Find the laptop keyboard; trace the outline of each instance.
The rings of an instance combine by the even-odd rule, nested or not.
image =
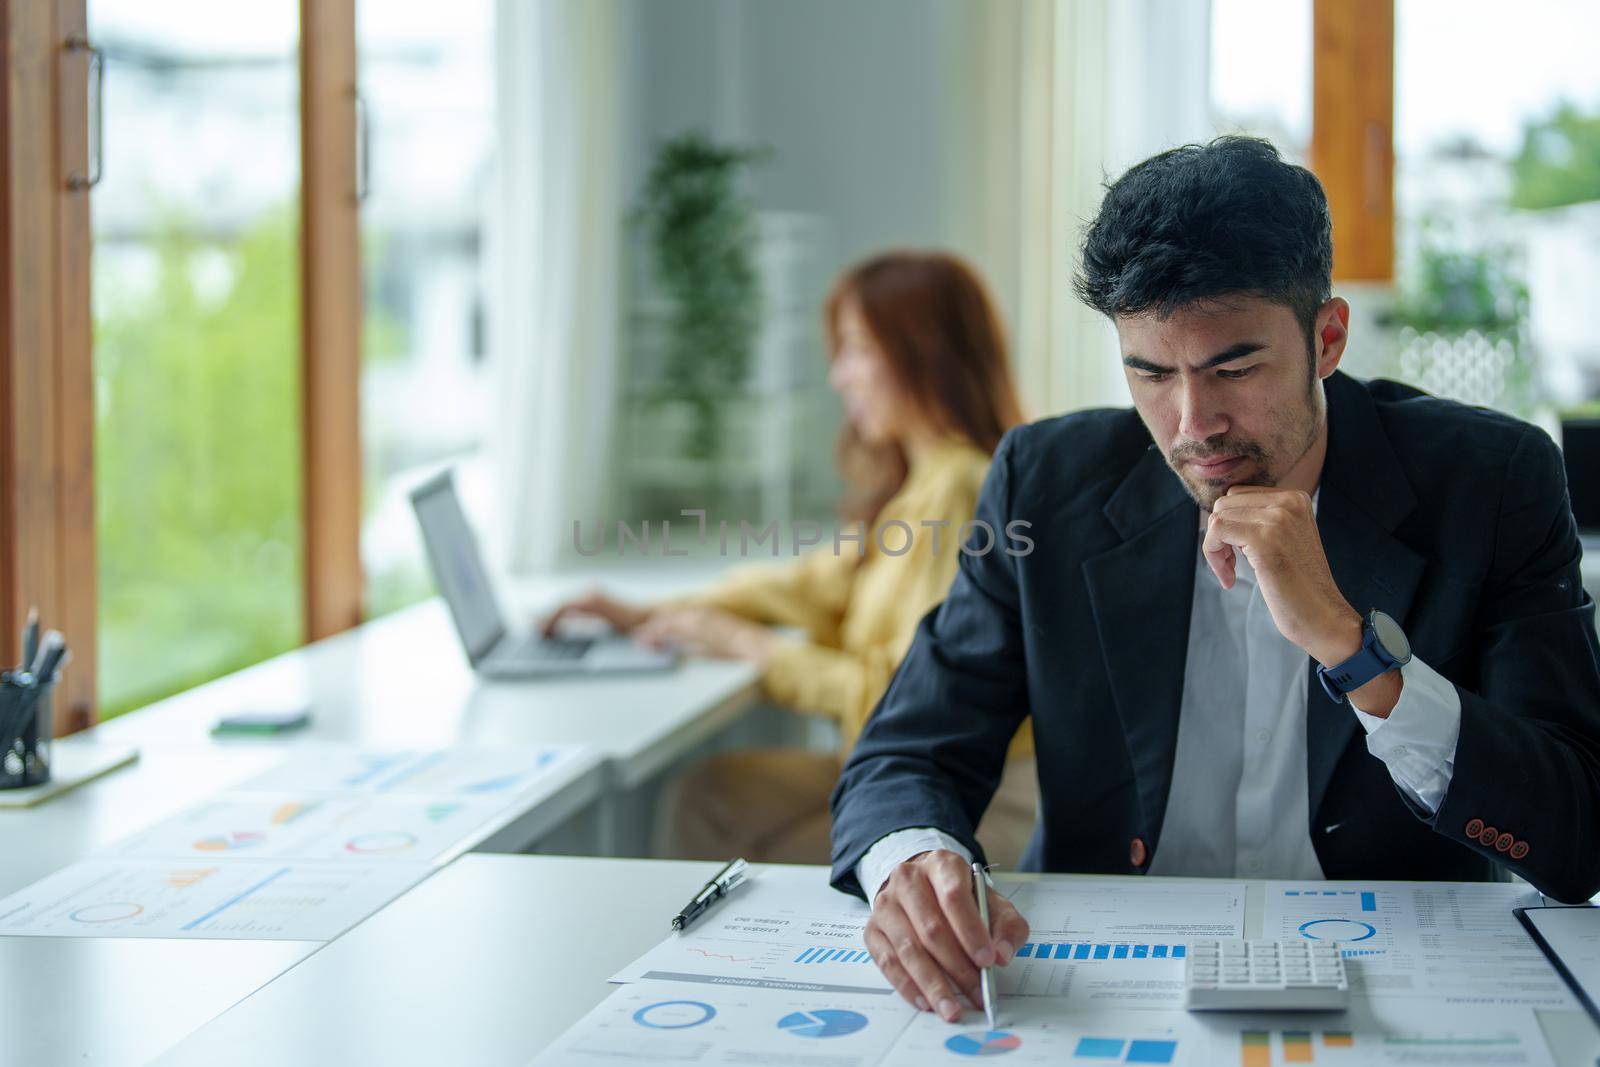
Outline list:
[[[546,638],[537,633],[530,633],[519,637],[512,641],[497,648],[492,658],[498,661],[537,662],[565,662],[578,660],[584,656],[595,642],[591,639]]]

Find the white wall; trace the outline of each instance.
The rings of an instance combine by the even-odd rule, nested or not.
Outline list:
[[[750,188],[760,209],[816,214],[830,221],[833,235],[826,259],[834,270],[886,245],[954,245],[961,230],[955,202],[964,131],[951,119],[970,83],[970,65],[957,34],[968,5],[962,0],[631,0],[626,6],[623,73],[628,79],[622,173],[628,196],[639,190],[657,141],[696,127],[719,139],[770,146],[774,156],[754,172]]]

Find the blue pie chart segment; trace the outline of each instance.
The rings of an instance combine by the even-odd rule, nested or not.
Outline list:
[[[707,1003],[690,1000],[674,1000],[654,1003],[638,1009],[631,1018],[641,1026],[653,1029],[670,1030],[683,1029],[698,1026],[715,1017],[716,1009]]]
[[[790,1013],[778,1021],[778,1027],[798,1037],[813,1038],[830,1038],[843,1036],[860,1031],[868,1025],[868,1018],[854,1011],[835,1009],[816,1009],[811,1011]]]
[[[1000,1055],[1014,1051],[1022,1045],[1021,1037],[1011,1033],[1000,1031],[973,1031],[955,1035],[945,1042],[946,1049],[955,1054],[965,1056],[983,1056]]]
[[[1357,942],[1367,940],[1375,936],[1376,931],[1374,926],[1368,923],[1356,920],[1341,918],[1325,918],[1304,922],[1297,928],[1305,939],[1325,941]]]

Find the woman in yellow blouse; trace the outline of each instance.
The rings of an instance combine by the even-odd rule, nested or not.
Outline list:
[[[715,756],[692,768],[669,789],[656,833],[659,855],[817,863],[828,862],[828,798],[842,762],[889,682],[922,617],[943,599],[957,571],[961,528],[972,518],[987,466],[1001,435],[1020,420],[1001,329],[981,283],[964,263],[946,254],[898,252],[874,257],[842,275],[827,301],[825,316],[831,356],[829,382],[842,398],[847,418],[837,455],[851,492],[840,508],[843,532],[866,532],[860,541],[825,542],[795,563],[747,565],[704,594],[651,607],[632,606],[599,593],[565,605],[550,621],[569,613],[597,614],[648,643],[674,643],[691,654],[746,659],[760,666],[765,694],[777,704],[837,721],[844,745],[838,754],[791,748],[737,751]],[[1025,728],[1014,744],[1005,780],[978,832],[989,857],[1014,864],[1032,831],[1036,793],[1030,734]]]

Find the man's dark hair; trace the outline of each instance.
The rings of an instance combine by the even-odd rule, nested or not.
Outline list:
[[[1314,316],[1331,294],[1332,241],[1330,212],[1322,185],[1309,170],[1283,161],[1272,143],[1258,138],[1224,135],[1205,145],[1189,145],[1166,151],[1135,165],[1109,186],[1099,212],[1086,233],[1075,290],[1086,303],[1110,317],[1154,312],[1163,317],[1190,304],[1233,294],[1251,294],[1292,309],[1314,353]]]

